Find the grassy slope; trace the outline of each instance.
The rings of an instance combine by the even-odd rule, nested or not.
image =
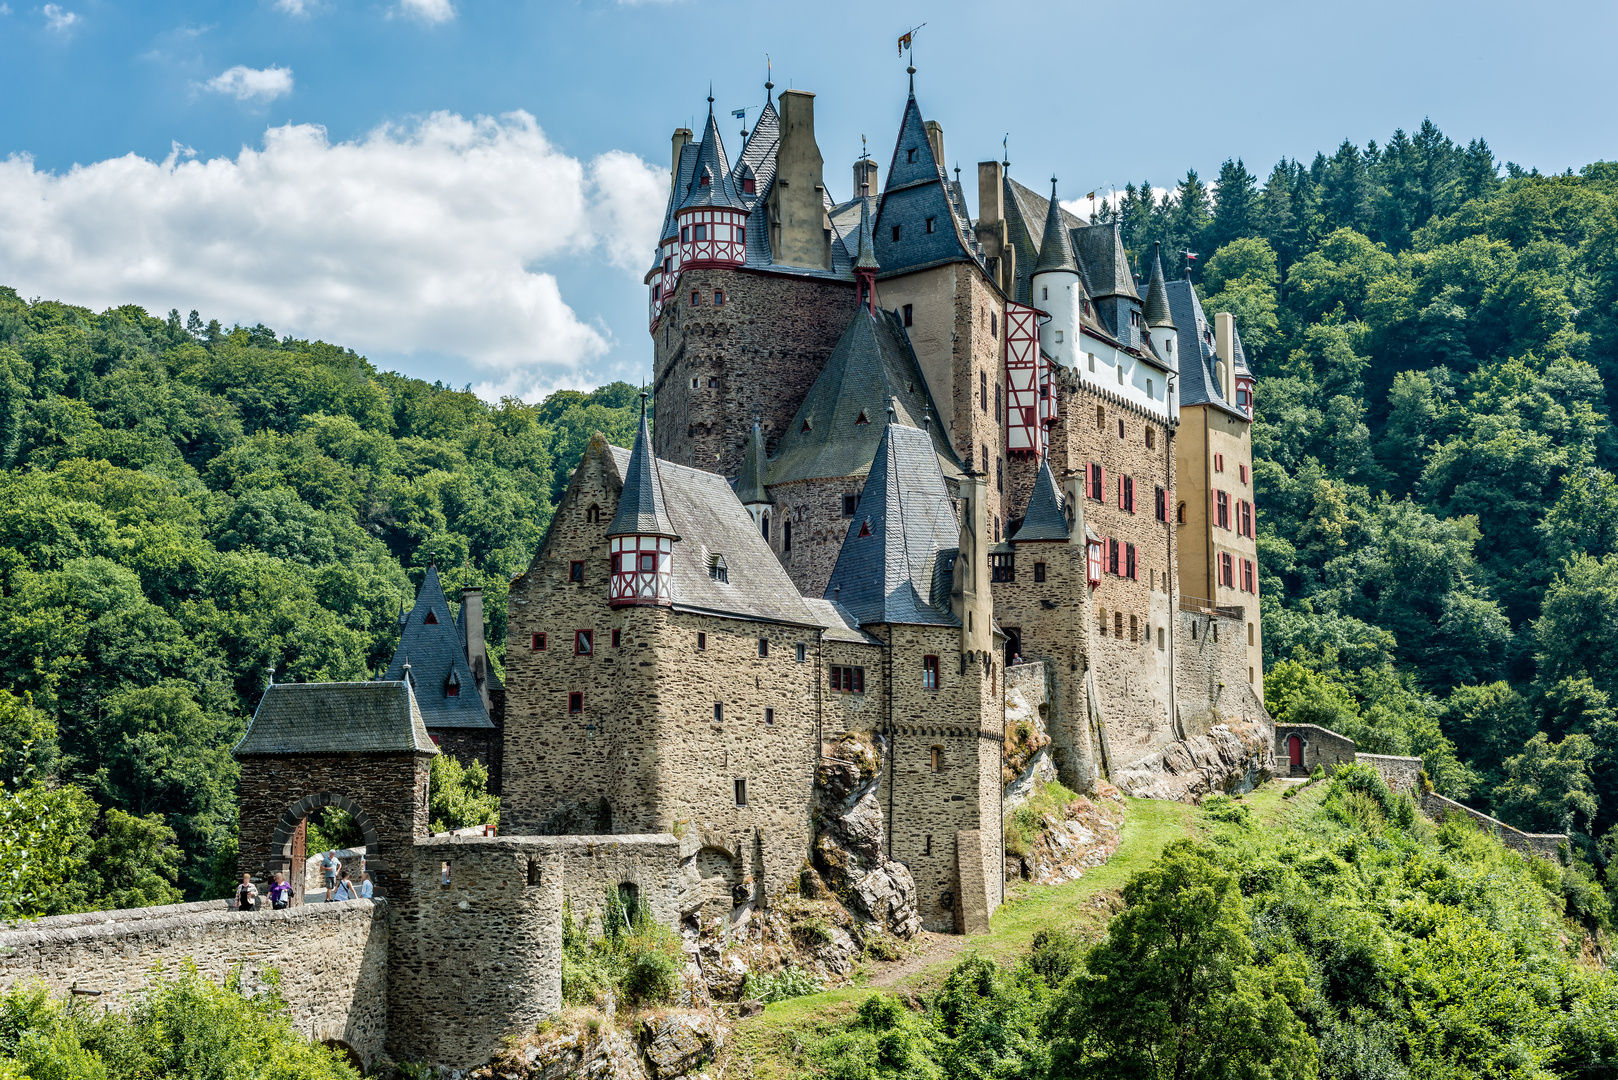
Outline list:
[[[1036,931],[1044,927],[1077,928],[1094,937],[1112,914],[1121,887],[1133,874],[1147,866],[1171,840],[1197,833],[1198,809],[1186,804],[1128,798],[1120,845],[1112,858],[1077,881],[1055,886],[1019,886],[1008,889],[1008,901],[993,916],[990,934],[971,940],[970,948],[1004,962],[1027,952]],[[855,1009],[873,990],[855,985],[770,1005],[762,1015],[742,1021],[734,1028],[727,1074],[764,1080],[788,1080],[799,1075],[809,1047],[843,1030]],[[957,950],[942,950],[940,956],[882,992],[912,993],[938,986],[963,955]],[[1282,804],[1279,785],[1269,785],[1247,799],[1261,820],[1290,816],[1299,800]]]

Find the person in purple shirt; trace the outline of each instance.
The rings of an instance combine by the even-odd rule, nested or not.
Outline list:
[[[284,875],[278,872],[274,876],[274,880],[269,891],[272,910],[282,910],[290,907],[293,891],[292,886],[284,880]]]

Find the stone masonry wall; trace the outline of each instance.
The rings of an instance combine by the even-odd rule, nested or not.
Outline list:
[[[659,762],[649,792],[659,829],[690,828],[730,838],[724,849],[745,852],[741,877],[756,900],[780,894],[795,880],[809,852],[812,786],[821,733],[817,704],[822,679],[815,663],[819,629],[675,612],[659,624],[653,644],[658,664],[631,676],[634,689],[656,703],[656,726],[642,735]],[[737,802],[736,780],[745,781],[745,805]],[[796,645],[805,644],[806,661],[796,661]],[[656,684],[645,682],[643,671],[656,672]],[[761,641],[768,643],[767,655],[760,656]]]
[[[1528,834],[1462,804],[1432,792],[1421,794],[1418,803],[1427,815],[1438,820],[1452,814],[1461,816],[1496,836],[1505,846],[1519,852],[1559,861],[1561,848],[1569,842],[1565,834]]]
[[[890,857],[907,865],[916,883],[919,913],[926,928],[939,931],[958,930],[960,884],[957,874],[956,833],[979,829],[984,835],[981,851],[985,880],[981,887],[992,912],[1002,898],[1000,795],[999,777],[1003,715],[998,706],[984,716],[1004,674],[999,656],[970,659],[962,672],[959,629],[944,627],[896,626],[881,628],[892,644],[890,751],[879,795],[889,822]],[[940,687],[934,691],[923,687],[923,656],[940,657]],[[934,750],[938,750],[938,769],[934,769]]]
[[[1292,776],[1308,776],[1317,765],[1323,766],[1329,776],[1339,765],[1355,763],[1357,754],[1355,741],[1332,731],[1312,724],[1280,724],[1275,725],[1275,756],[1278,769],[1288,769]],[[1289,738],[1295,735],[1302,741],[1302,766],[1288,768],[1290,761],[1288,743]]]
[[[860,496],[866,478],[862,476],[811,480],[773,486],[769,493],[774,500],[770,543],[792,581],[802,595],[819,598],[824,595],[853,518],[843,514],[844,496]],[[792,525],[792,547],[787,551],[785,524]]]
[[[855,311],[853,283],[755,271],[708,268],[683,273],[653,332],[654,395],[658,406],[653,442],[657,457],[730,476],[738,474],[748,433],[757,414],[771,454]],[[724,304],[714,306],[715,290],[724,293]],[[690,305],[693,290],[700,296],[697,308]]]
[[[828,741],[845,732],[873,732],[883,727],[887,719],[886,650],[878,644],[859,644],[833,641],[822,644],[822,661],[819,673],[822,716],[822,740]],[[830,689],[829,670],[833,666],[851,666],[864,670],[864,693],[852,693]]]
[[[1246,650],[1241,641],[1242,620],[1227,610],[1191,609],[1182,606],[1175,620],[1176,699],[1179,724],[1187,738],[1206,734],[1213,724],[1232,719],[1251,720],[1267,718],[1262,704],[1245,681]]]
[[[238,873],[251,873],[263,891],[268,885],[268,874],[278,869],[291,869],[284,852],[273,846],[274,831],[292,806],[305,797],[327,793],[343,796],[357,804],[373,826],[379,843],[376,851],[368,853],[368,865],[379,893],[397,896],[409,883],[397,863],[416,836],[427,834],[428,779],[430,758],[423,755],[357,755],[246,757],[241,760]]]
[[[1356,753],[1354,762],[1374,768],[1391,790],[1408,792],[1419,795],[1419,774],[1423,767],[1423,759],[1418,757],[1380,755]],[[1278,765],[1281,759],[1278,754]]]
[[[368,1067],[383,1048],[389,992],[387,961],[390,937],[386,900],[300,906],[282,911],[235,912],[222,901],[48,918],[0,933],[0,990],[35,979],[59,995],[73,988],[101,992],[95,1002],[119,1009],[129,1005],[161,969],[170,976],[190,960],[204,977],[223,983],[240,964],[244,989],[261,987],[266,970],[277,969],[293,1025],[300,1033],[320,1041],[338,1041],[353,1049]]]

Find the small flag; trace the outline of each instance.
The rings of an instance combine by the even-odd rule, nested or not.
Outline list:
[[[1096,191],[1091,191],[1093,192],[1088,193],[1086,197],[1087,199],[1094,200],[1096,197]]]
[[[737,119],[745,119],[746,108],[744,107],[733,111],[731,115]]]
[[[904,49],[910,47],[912,42],[913,32],[908,32],[898,38],[898,54],[902,57]]]

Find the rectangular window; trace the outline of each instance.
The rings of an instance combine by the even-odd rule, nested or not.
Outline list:
[[[735,804],[738,808],[747,806],[747,791],[745,778],[734,778],[734,792]]]
[[[1034,579],[1036,583],[1043,583],[1046,579],[1046,563],[1042,562],[1036,562],[1034,566]]]
[[[1167,492],[1160,485],[1154,488],[1155,514],[1157,520],[1166,523],[1168,519]]]
[[[1101,607],[1098,611],[1098,628],[1099,632],[1102,636],[1106,636],[1108,629],[1107,611]]]
[[[1130,639],[1132,643],[1138,642],[1138,617],[1133,614],[1129,616]]]
[[[576,630],[575,637],[575,655],[585,656],[593,654],[593,630]]]
[[[1108,572],[1114,575],[1120,574],[1120,543],[1116,538],[1108,540]]]
[[[1247,645],[1251,646],[1255,644],[1255,623],[1249,622],[1247,627],[1248,635]]]
[[[531,634],[531,651],[542,651],[546,649],[547,645],[547,637],[545,633],[541,632]]]
[[[700,242],[707,240],[707,226],[704,224],[699,224],[694,227],[694,232],[693,241]]]
[[[1164,651],[1166,640],[1165,629],[1162,627],[1157,628],[1157,648]]]
[[[723,703],[715,702],[713,705],[713,721],[716,723],[723,723],[723,712],[724,708]]]
[[[844,494],[842,504],[842,513],[844,517],[851,518],[855,515],[857,509],[858,497],[852,494]]]
[[[891,238],[892,242],[896,243],[900,241],[901,233],[901,228],[898,224],[891,227]]]
[[[1220,584],[1226,587],[1234,587],[1233,557],[1228,553],[1220,553]]]
[[[1230,529],[1230,511],[1228,494],[1218,490],[1215,494],[1216,504],[1216,523],[1219,528]]]
[[[913,325],[913,307],[909,304],[905,304],[902,310],[904,327],[909,327]],[[895,235],[896,240],[898,229],[896,225],[894,229]]]
[[[766,707],[764,711],[764,720],[767,726],[773,726],[775,722],[775,711],[773,707]]]
[[[934,773],[941,773],[943,764],[942,757],[942,747],[935,746],[930,748],[930,771]]]
[[[1015,581],[1014,554],[994,554],[990,556],[992,582],[1011,582]]]
[[[1090,498],[1098,502],[1104,500],[1104,471],[1102,465],[1095,463],[1091,463],[1087,466],[1089,474],[1089,489],[1088,494]]]
[[[1243,590],[1249,593],[1256,593],[1256,579],[1254,563],[1250,560],[1243,559]]]
[[[1099,405],[1096,408],[1096,427],[1097,431],[1105,431],[1105,411],[1103,406]]]
[[[706,636],[705,632],[698,632],[696,636],[696,647],[698,651],[703,651],[706,647]]]
[[[800,663],[806,662],[807,652],[807,648],[806,643],[801,642],[796,644],[796,661]]]
[[[864,667],[834,666],[830,668],[831,689],[846,693],[864,693]]]
[[[1002,411],[1002,386],[997,382],[995,388],[995,419],[997,424],[1001,423]]]
[[[661,299],[661,284],[655,284],[653,287],[653,297],[654,301]]]
[[[690,238],[690,226],[683,226],[681,229],[681,243],[689,242]]]
[[[700,306],[700,292],[693,290],[691,296],[691,306],[693,307]]]
[[[611,647],[616,648],[621,647],[621,632],[618,628],[611,631]]]
[[[936,219],[932,217],[925,218],[925,232],[929,234],[936,232]]]
[[[934,690],[939,689],[939,657],[930,655],[923,658],[923,685],[925,689]]]
[[[584,579],[584,565],[583,561],[570,561],[569,580],[572,582],[582,583]]]
[[[987,379],[986,372],[980,371],[980,411],[984,412],[988,412],[988,402]]]
[[[569,692],[568,701],[568,710],[570,714],[581,714],[583,705],[583,693],[578,691]]]
[[[1122,611],[1114,611],[1114,637],[1121,640],[1124,635],[1124,617]]]
[[[1239,472],[1240,482],[1244,484],[1248,483],[1248,468],[1246,464],[1239,464]]]
[[[1125,544],[1125,571],[1124,576],[1138,581],[1138,573],[1135,544]]]
[[[714,306],[723,306],[725,298],[722,290],[715,290],[714,295]]]
[[[758,642],[758,655],[762,658],[767,658],[769,654],[769,643],[767,638],[760,638]]]
[[[1135,513],[1135,499],[1133,478],[1125,476],[1122,481],[1122,508],[1130,513]]]
[[[1222,453],[1216,453],[1214,456],[1214,472],[1224,472],[1224,457]]]

